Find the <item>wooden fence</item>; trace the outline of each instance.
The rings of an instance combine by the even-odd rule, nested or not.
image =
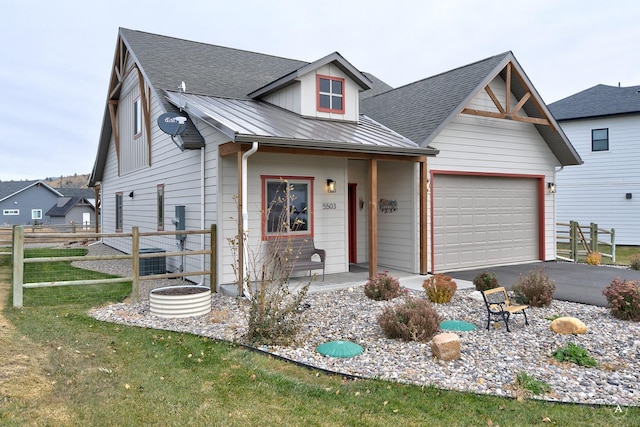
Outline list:
[[[568,223],[556,223],[556,230],[557,258],[562,260],[574,262],[581,257],[585,257],[592,252],[598,252],[601,256],[610,258],[612,263],[615,263],[616,259],[615,229],[605,229],[599,228],[597,224],[591,222],[588,226],[582,225],[575,221],[571,221]],[[601,240],[604,238],[608,240]]]
[[[21,307],[23,303],[23,289],[62,286],[109,284],[132,282],[131,300],[136,303],[139,298],[139,282],[143,280],[153,280],[179,278],[194,276],[209,276],[211,289],[215,292],[216,286],[216,227],[214,223],[209,230],[188,230],[153,232],[139,232],[138,227],[133,227],[131,233],[105,233],[77,232],[71,233],[45,232],[25,232],[25,228],[21,226],[14,226],[12,232],[13,282],[13,307]],[[24,264],[34,263],[86,261],[106,261],[131,260],[131,276],[106,279],[78,280],[60,280],[45,282],[24,283]],[[57,257],[25,258],[25,247],[32,244],[48,245],[73,242],[97,242],[106,238],[130,239],[131,254]],[[140,253],[140,237],[163,236],[183,236],[195,234],[209,236],[211,249],[191,250],[183,250],[171,252],[159,251],[148,253]],[[148,258],[197,256],[198,255],[209,256],[209,269],[197,271],[184,271],[169,273],[140,275],[140,261]]]

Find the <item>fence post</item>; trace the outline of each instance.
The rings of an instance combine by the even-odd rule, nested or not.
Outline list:
[[[13,266],[13,307],[22,307],[23,303],[23,291],[24,269],[24,230],[22,226],[16,226],[13,227],[13,252],[12,256]]]
[[[136,304],[139,300],[139,230],[137,226],[133,226],[132,229],[132,243],[131,248],[132,254],[132,284],[131,301]]]
[[[571,219],[570,224],[570,258],[576,262],[577,260],[577,226],[576,228],[577,223]]]
[[[591,248],[592,252],[599,252],[598,247],[598,228],[597,224],[593,223],[590,223],[590,230]]]
[[[612,256],[612,263],[616,264],[616,253],[615,234],[615,229],[612,228],[610,231],[611,232],[611,236]]]
[[[210,288],[212,292],[217,292],[217,266],[216,262],[217,258],[217,228],[216,224],[211,224],[210,243],[210,268],[209,266],[210,274]]]

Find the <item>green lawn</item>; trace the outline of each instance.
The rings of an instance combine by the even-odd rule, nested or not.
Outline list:
[[[27,350],[30,358],[42,353],[39,371],[47,387],[37,396],[26,389],[18,393],[20,377],[13,378],[14,392],[0,397],[0,424],[6,426],[42,425],[125,426],[378,426],[519,426],[542,425],[575,426],[611,426],[638,425],[640,409],[630,408],[617,413],[616,408],[550,403],[525,399],[524,401],[454,392],[374,380],[349,380],[307,369],[247,350],[227,342],[218,342],[193,335],[115,325],[96,321],[86,314],[91,306],[121,299],[127,290],[114,293],[110,285],[91,292],[92,298],[87,300],[81,287],[68,287],[63,298],[57,291],[38,297],[39,303],[15,309],[6,306],[3,313],[16,328],[12,346],[3,346],[1,357],[16,357]],[[10,266],[6,258],[0,258],[0,279],[8,281]]]

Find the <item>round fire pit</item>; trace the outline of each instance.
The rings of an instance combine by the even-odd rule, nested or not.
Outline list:
[[[196,285],[186,285],[182,286],[170,286],[153,289],[149,294],[151,314],[167,318],[178,318],[203,315],[211,312],[211,290],[209,287]]]

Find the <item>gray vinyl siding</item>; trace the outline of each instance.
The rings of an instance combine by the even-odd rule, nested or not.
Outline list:
[[[19,225],[34,224],[35,220],[32,217],[32,211],[36,209],[42,210],[42,219],[36,221],[40,224],[50,223],[51,218],[45,215],[47,211],[57,203],[58,196],[46,188],[38,185],[34,185],[0,202],[0,224],[7,225]],[[19,210],[19,215],[4,215],[5,210]]]
[[[146,127],[142,124],[142,133],[138,135],[134,135],[134,102],[138,99],[142,102],[141,94],[138,83],[138,73],[132,63],[128,63],[128,72],[124,81],[122,89],[123,96],[121,96],[118,106],[118,126],[120,146],[120,173],[125,174],[142,168],[149,165],[149,153],[147,140],[149,136],[146,133]],[[144,113],[142,113],[142,119],[144,124]]]
[[[640,157],[640,115],[629,115],[628,116],[567,121],[561,122],[561,127],[584,161],[582,166],[565,168],[557,173],[556,185],[557,211],[557,218],[559,222],[577,221],[581,224],[597,223],[600,228],[616,229],[616,243],[626,245],[640,245],[640,171],[638,164]],[[609,151],[591,152],[591,129],[609,128]],[[631,193],[631,199],[626,198],[626,193]]]

